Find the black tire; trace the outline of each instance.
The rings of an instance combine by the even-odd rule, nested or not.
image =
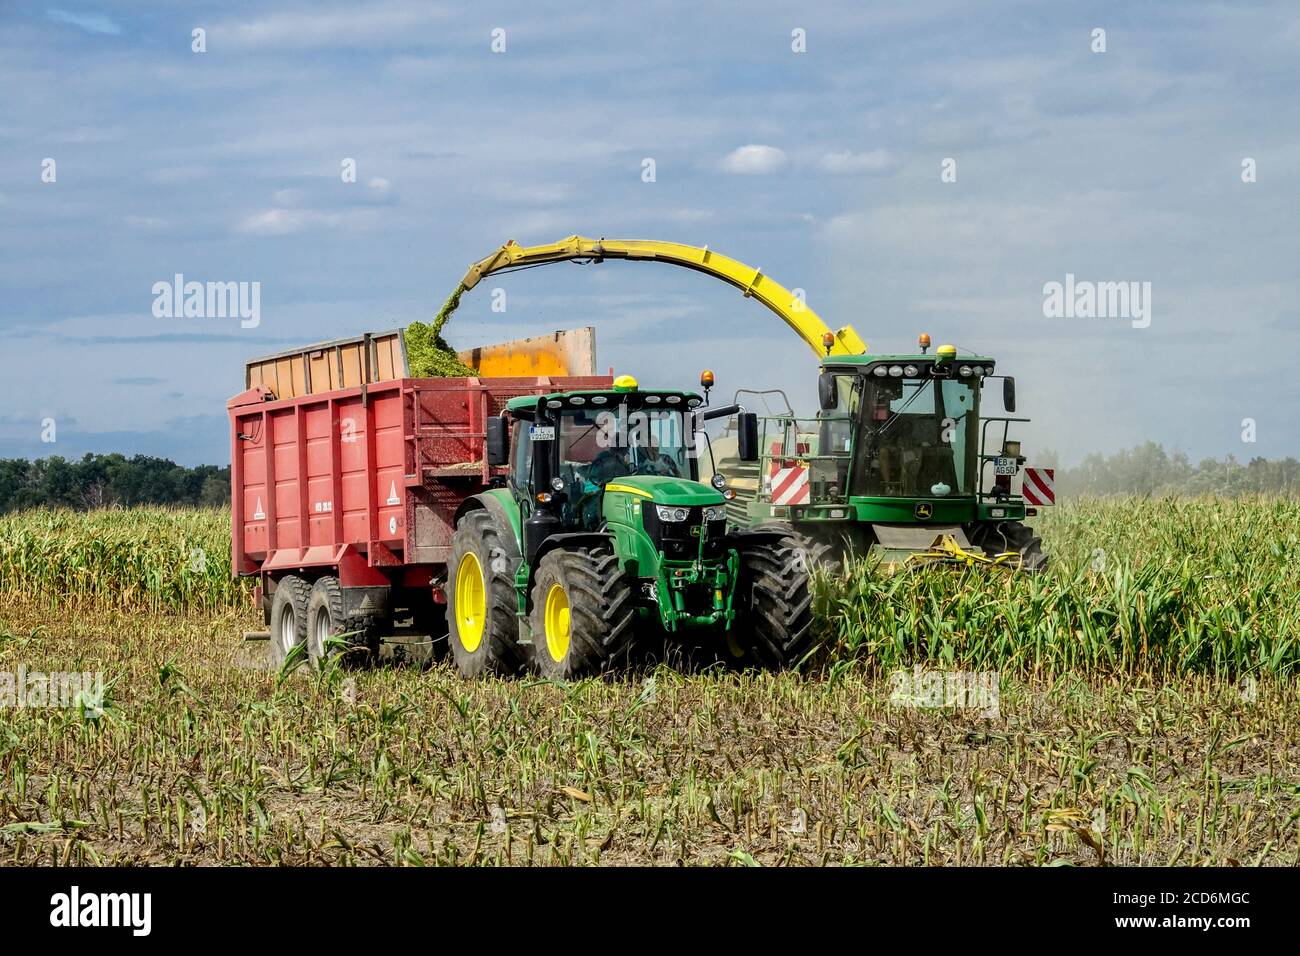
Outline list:
[[[375,623],[366,616],[346,616],[342,589],[337,578],[327,576],[318,579],[311,591],[308,604],[306,640],[309,658],[313,666],[320,668],[334,658],[353,666],[371,661],[375,649]],[[344,635],[348,636],[341,641],[337,639]]]
[[[451,654],[461,674],[468,678],[489,674],[507,676],[518,672],[525,662],[525,654],[518,642],[517,605],[514,576],[520,558],[512,529],[500,526],[492,513],[480,508],[462,516],[453,535],[451,559],[448,568],[447,606],[448,638]],[[459,576],[463,565],[468,575],[470,558],[477,566],[483,593],[481,607],[462,607],[458,587]]]
[[[534,668],[544,677],[567,680],[603,672],[624,662],[633,643],[635,614],[630,585],[623,575],[616,557],[607,549],[554,550],[542,558],[534,575],[531,618]],[[548,628],[548,612],[553,594],[563,596],[567,633],[562,640]]]
[[[806,555],[797,537],[788,536],[768,539],[750,545],[742,552],[737,594],[741,614],[735,626],[737,632],[727,637],[728,657],[733,663],[751,664],[766,669],[783,669],[798,663],[810,649],[812,638],[812,601]]]
[[[1020,569],[1030,573],[1039,573],[1045,570],[1048,564],[1048,555],[1043,551],[1041,538],[1035,534],[1032,528],[1020,522],[1000,522],[977,526],[973,536],[968,534],[969,539],[991,557],[1008,552],[1018,553],[1021,558]]]
[[[845,558],[849,548],[849,541],[841,536],[831,536],[824,533],[815,536],[793,528],[789,523],[780,521],[766,521],[754,526],[754,530],[777,531],[784,533],[792,539],[803,549],[806,567],[810,570],[821,570],[833,575],[839,574],[844,570]]]
[[[306,643],[308,620],[308,606],[311,590],[310,584],[303,579],[290,575],[279,580],[272,595],[269,626],[270,638],[268,651],[270,666],[278,671],[294,649]]]

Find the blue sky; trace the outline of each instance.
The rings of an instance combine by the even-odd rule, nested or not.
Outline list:
[[[797,288],[831,325],[853,323],[876,351],[909,350],[919,332],[994,356],[1018,378],[1027,452],[1054,447],[1066,462],[1154,438],[1199,456],[1300,455],[1300,385],[1291,367],[1300,348],[1300,96],[1300,9],[1293,4],[1081,3],[640,3],[623,5],[375,3],[8,3],[0,11],[0,271],[0,457],[116,451],[165,455],[187,463],[229,461],[224,400],[240,389],[246,357],[431,317],[466,267],[508,238],[531,244],[575,234],[707,244]],[[715,369],[721,394],[740,386],[784,387],[803,409],[813,404],[815,359],[775,317],[722,284],[683,269],[610,262],[593,268],[559,265],[490,281],[508,290],[508,311],[494,314],[484,287],[466,297],[448,336],[462,347],[594,323],[601,363],[657,383],[692,386],[700,366]],[[261,282],[261,325],[243,330],[235,319],[156,319],[151,288],[178,272],[193,280]],[[1083,280],[1151,282],[1151,326],[1139,330],[1124,319],[1044,318],[1043,286],[1070,273]],[[357,183],[341,182],[343,159],[357,160]],[[193,28],[206,30],[207,53],[191,52]],[[957,182],[941,182],[941,162],[956,159]],[[41,442],[41,421],[57,422],[57,442]],[[1242,442],[1242,419],[1256,420],[1257,442]],[[492,29],[505,29],[506,52],[491,52]],[[1256,161],[1257,182],[1241,182],[1244,158]],[[1094,28],[1106,29],[1106,53],[1092,52]],[[656,182],[641,181],[644,158],[656,160]],[[806,53],[792,52],[793,29],[806,31]],[[56,182],[41,182],[44,159],[56,160]]]

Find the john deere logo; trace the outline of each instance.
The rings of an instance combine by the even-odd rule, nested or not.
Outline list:
[[[931,504],[926,502],[919,502],[914,509],[914,517],[920,520],[927,520],[931,518],[933,513],[933,509]]]

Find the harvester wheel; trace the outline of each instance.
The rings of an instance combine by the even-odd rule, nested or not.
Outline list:
[[[349,664],[358,664],[370,659],[377,649],[373,640],[374,622],[366,617],[348,617],[345,612],[342,588],[337,578],[328,576],[318,579],[310,593],[307,615],[307,647],[312,666],[319,668],[331,660],[338,659]]]
[[[778,531],[787,535],[803,549],[806,567],[810,570],[823,570],[833,575],[838,574],[843,570],[845,556],[849,546],[846,540],[835,541],[822,537],[816,537],[797,530],[787,523],[780,521],[769,521],[754,526],[754,530]]]
[[[543,677],[566,680],[601,672],[619,664],[626,658],[634,637],[634,609],[630,587],[615,556],[607,549],[552,550],[540,560],[534,578],[531,619],[534,666]]]
[[[488,674],[509,675],[518,671],[524,661],[523,650],[518,643],[514,574],[519,558],[512,529],[502,526],[490,511],[482,509],[469,512],[460,519],[453,537],[447,592],[448,640],[453,658],[462,675],[468,678]]]
[[[737,632],[728,643],[731,659],[740,649],[745,653],[740,662],[770,669],[780,669],[797,664],[809,649],[812,638],[812,601],[807,560],[800,542],[795,536],[789,535],[780,538],[763,540],[742,551],[737,594],[741,611]]]
[[[971,540],[991,557],[1008,552],[1019,553],[1021,560],[1020,569],[1032,573],[1040,572],[1046,569],[1049,556],[1043,551],[1041,538],[1028,526],[1020,522],[1003,522],[996,525],[983,526]]]
[[[308,622],[308,605],[312,586],[306,581],[295,576],[286,576],[277,583],[272,596],[270,619],[269,660],[273,669],[280,669],[294,649],[303,646],[306,642]]]

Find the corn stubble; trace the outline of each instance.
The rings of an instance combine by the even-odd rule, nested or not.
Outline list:
[[[1037,578],[946,569],[892,575],[864,564],[843,580],[817,582],[823,650],[798,673],[746,674],[649,669],[566,686],[523,679],[464,682],[447,667],[265,672],[234,635],[259,623],[221,562],[229,514],[161,511],[17,515],[0,520],[0,671],[102,671],[109,685],[103,713],[74,709],[0,709],[0,864],[448,864],[1277,864],[1300,863],[1300,738],[1296,724],[1296,584],[1300,518],[1295,501],[1089,502],[1062,508],[1041,523],[1055,566]],[[915,666],[1000,671],[999,713],[891,705],[890,670]],[[207,548],[202,575],[190,562],[194,547]]]

